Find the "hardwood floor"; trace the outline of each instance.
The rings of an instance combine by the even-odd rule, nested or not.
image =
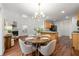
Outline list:
[[[79,56],[79,51],[73,49],[72,47],[72,43],[71,38],[70,40],[68,36],[63,36],[61,37],[60,37],[58,42],[57,43],[55,51],[52,55],[55,56]],[[21,56],[21,50],[20,50],[18,42],[16,42],[15,46],[5,51],[4,56]]]
[[[70,37],[66,36],[63,36],[61,37],[60,37],[56,47],[55,53],[54,51],[53,55],[56,56],[79,56],[79,51],[73,49],[72,46],[72,40],[68,38]]]
[[[12,48],[8,49],[5,51],[3,56],[21,56],[22,54],[21,55],[21,50],[20,50],[18,41],[16,42],[15,43],[15,44]]]

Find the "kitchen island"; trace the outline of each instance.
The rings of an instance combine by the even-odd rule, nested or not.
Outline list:
[[[58,40],[58,32],[54,31],[42,31],[41,34],[44,35],[50,35],[50,39],[53,40],[55,39]]]

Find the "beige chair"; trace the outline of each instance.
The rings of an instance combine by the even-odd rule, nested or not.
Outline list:
[[[56,40],[53,40],[49,42],[46,46],[42,46],[38,49],[41,54],[45,56],[49,56],[50,55],[54,52],[56,44]]]
[[[31,45],[26,45],[23,40],[19,39],[19,43],[21,51],[22,51],[22,55],[28,55],[35,51],[37,49]]]

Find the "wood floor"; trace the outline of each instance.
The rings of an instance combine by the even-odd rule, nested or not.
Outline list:
[[[5,51],[3,56],[21,56],[22,55],[21,52],[18,41],[16,41],[14,46],[11,48]]]
[[[61,38],[60,36],[58,43],[57,43],[55,51],[52,55],[53,56],[79,56],[79,51],[74,50],[72,47],[72,40],[68,38],[70,37],[66,36],[62,36]],[[16,42],[15,46],[14,46],[11,48],[5,51],[4,56],[21,56],[22,54],[21,55],[21,50],[20,50],[18,42]]]

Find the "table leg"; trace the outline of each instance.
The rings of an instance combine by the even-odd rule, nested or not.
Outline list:
[[[36,44],[36,48],[37,48],[36,52],[36,56],[39,56],[39,52],[38,49],[40,45],[38,44]]]

